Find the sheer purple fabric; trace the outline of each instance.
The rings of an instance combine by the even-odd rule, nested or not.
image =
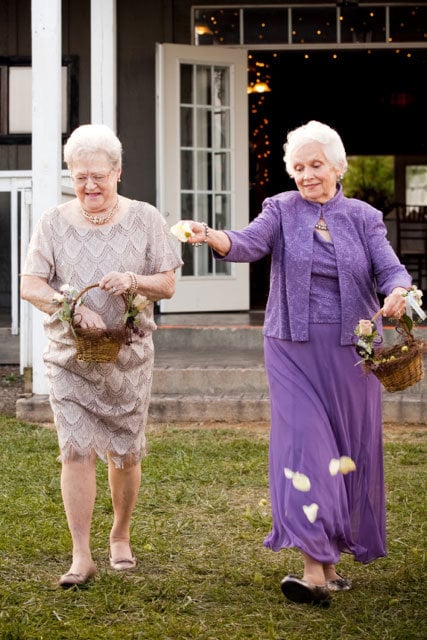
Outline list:
[[[337,564],[341,552],[351,553],[359,562],[368,562],[385,555],[385,507],[382,440],[381,385],[375,376],[365,374],[361,366],[355,366],[360,359],[353,346],[339,344],[341,335],[339,292],[334,246],[315,233],[313,248],[313,265],[310,290],[309,342],[294,342],[266,337],[264,342],[266,367],[270,388],[271,409],[270,486],[273,520],[273,529],[263,544],[275,551],[288,547],[296,547],[321,562]],[[330,461],[347,455],[356,463],[356,470],[346,474],[330,475]],[[310,481],[310,491],[299,491],[285,474],[285,469],[306,475]],[[317,517],[309,519],[303,509],[318,504]]]
[[[263,543],[274,551],[289,547],[296,547],[321,562],[337,564],[341,552],[349,552],[360,562],[368,562],[385,555],[385,508],[382,449],[381,390],[379,381],[373,376],[366,376],[361,367],[355,366],[358,356],[352,347],[340,345],[340,325],[320,324],[310,326],[310,343],[296,343],[266,337],[264,345],[271,400],[271,427],[269,460],[271,501],[274,527]],[[356,465],[356,470],[346,475],[339,473],[333,477],[329,471],[330,460],[344,455],[352,457]],[[303,473],[309,477],[311,485],[309,492],[297,491],[285,476],[284,468]],[[303,510],[303,505],[319,504],[317,519],[311,524]]]

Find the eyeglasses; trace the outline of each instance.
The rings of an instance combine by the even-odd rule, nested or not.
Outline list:
[[[73,181],[79,186],[85,186],[89,180],[98,185],[101,185],[106,183],[108,179],[112,172],[112,170],[107,174],[93,174],[83,175],[71,176]]]

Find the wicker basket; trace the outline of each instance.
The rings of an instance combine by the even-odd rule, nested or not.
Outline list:
[[[71,309],[71,313],[73,318],[73,326],[72,330],[77,352],[77,360],[85,362],[96,362],[100,363],[115,362],[122,345],[128,341],[127,330],[125,325],[110,329],[84,329],[74,323],[76,316],[75,310],[78,301],[85,293],[91,289],[99,286],[99,282],[85,288],[77,296]],[[126,297],[122,296],[125,303],[126,305]]]
[[[399,343],[389,347],[379,347],[375,349],[376,360],[381,361],[377,364],[367,361],[364,362],[364,367],[366,371],[374,374],[380,381],[388,392],[394,392],[401,391],[417,383],[422,380],[424,376],[423,355],[425,344],[415,338],[403,320],[399,320],[396,330],[400,337]],[[374,316],[373,321],[375,321],[382,309]]]

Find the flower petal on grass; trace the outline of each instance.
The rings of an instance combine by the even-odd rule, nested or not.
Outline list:
[[[303,505],[303,509],[304,513],[309,521],[309,522],[314,523],[317,518],[318,508],[319,510],[319,505],[315,503],[313,503],[309,505]]]

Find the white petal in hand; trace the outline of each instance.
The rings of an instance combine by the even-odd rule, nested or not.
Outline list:
[[[191,225],[187,222],[180,221],[174,225],[170,229],[171,233],[176,237],[182,242],[187,242],[188,238],[189,238],[195,235],[190,226]]]

